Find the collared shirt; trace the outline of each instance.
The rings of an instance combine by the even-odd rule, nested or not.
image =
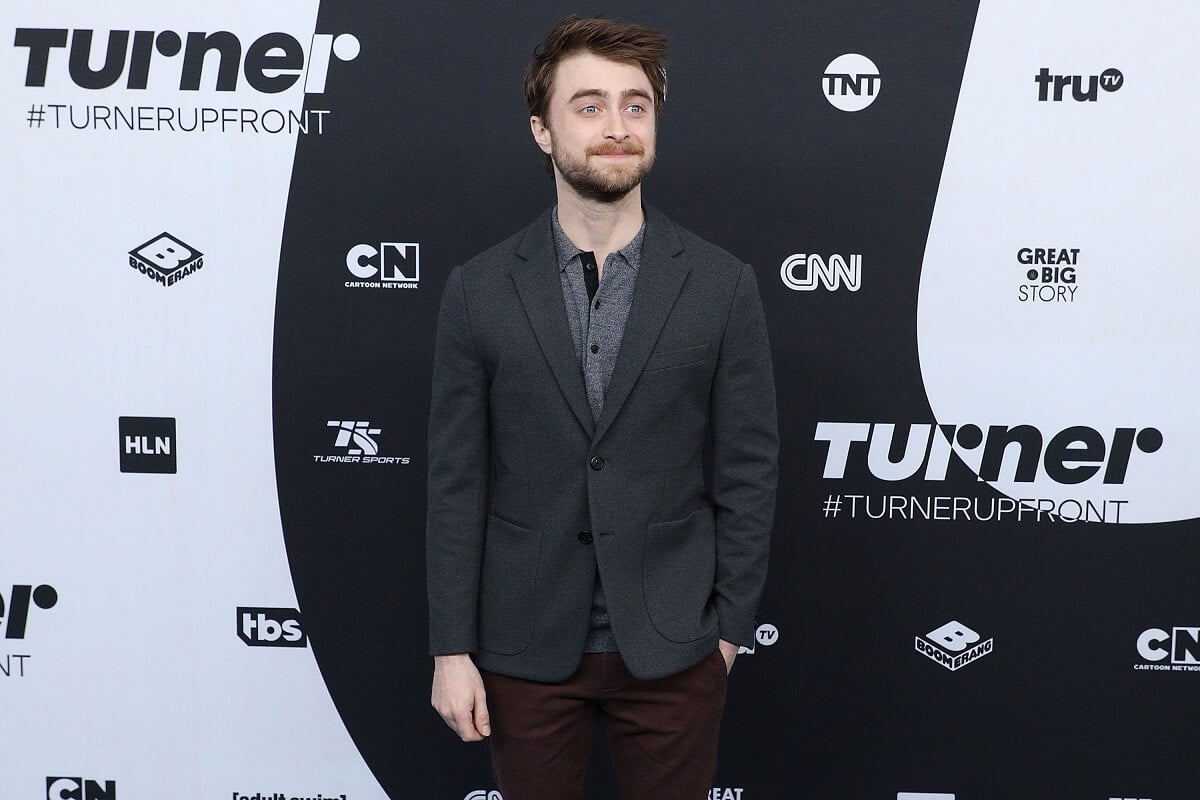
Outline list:
[[[623,337],[639,268],[645,222],[629,243],[606,258],[594,297],[589,297],[584,274],[583,251],[573,243],[561,228],[555,207],[552,214],[552,226],[567,317],[584,378],[589,403],[595,421],[600,418],[604,399]],[[598,571],[595,578],[588,632],[584,648],[586,652],[614,652],[618,650],[610,625],[606,599]]]

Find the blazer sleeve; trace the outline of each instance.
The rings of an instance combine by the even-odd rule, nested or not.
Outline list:
[[[473,340],[461,267],[454,267],[448,278],[440,305],[435,342],[428,435],[428,460],[426,550],[431,656],[475,651],[477,644],[477,598],[486,519],[486,503],[489,462],[489,377]]]
[[[741,646],[753,641],[755,617],[766,577],[770,533],[773,525],[778,471],[779,442],[774,378],[766,321],[752,268],[742,264],[719,352],[710,400],[710,429],[712,440],[712,471],[711,496],[714,506],[717,540],[716,577],[712,601],[718,614],[720,637]]]

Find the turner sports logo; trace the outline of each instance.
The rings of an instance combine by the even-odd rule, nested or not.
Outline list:
[[[897,428],[905,427],[890,423],[841,422],[820,421],[816,426],[814,441],[828,443],[823,475],[827,479],[844,479],[849,469],[860,474],[864,471],[882,481],[901,481],[922,474],[925,481],[945,481],[950,466],[951,442],[959,448],[954,452],[985,481],[1010,480],[1020,483],[1030,483],[1044,476],[1059,484],[1077,484],[1098,480],[1111,485],[1123,484],[1137,454],[1153,454],[1163,446],[1163,434],[1156,428],[1118,427],[1108,434],[1087,426],[1072,426],[1049,434],[1034,425],[952,425],[910,424],[902,441],[897,441]]]
[[[991,653],[993,648],[993,638],[981,641],[981,635],[958,621],[951,621],[915,639],[915,647],[916,651],[951,671],[955,671]]]
[[[106,780],[102,781],[77,777],[46,777],[46,800],[117,800],[116,782],[112,780]]]
[[[63,76],[80,89],[105,90],[124,78],[124,89],[147,90],[152,72],[171,71],[171,79],[181,91],[200,91],[207,65],[211,79],[208,83],[219,92],[235,92],[242,76],[253,90],[271,95],[291,89],[303,76],[305,94],[323,94],[332,61],[352,61],[360,53],[360,42],[351,34],[314,34],[307,51],[298,39],[284,32],[268,32],[244,45],[242,39],[228,31],[178,33],[172,30],[109,30],[105,35],[91,29],[17,27],[13,45],[26,49],[25,87],[45,87],[48,81],[61,85]],[[105,42],[99,49],[96,45],[101,38]],[[215,63],[209,54],[216,53]]]
[[[1068,86],[1073,100],[1080,102],[1096,102],[1099,96],[1099,88],[1111,93],[1119,90],[1123,85],[1124,80],[1122,72],[1115,68],[1108,68],[1099,75],[1093,75],[1086,78],[1086,89],[1084,76],[1051,74],[1049,67],[1042,67],[1033,79],[1038,87],[1038,101],[1043,102],[1051,101],[1056,102],[1063,102]]]
[[[1169,630],[1158,628],[1147,629],[1140,634],[1136,642],[1136,649],[1143,662],[1134,665],[1135,670],[1148,671],[1200,672],[1200,627],[1174,627]]]
[[[822,76],[821,85],[827,100],[837,109],[849,112],[861,111],[871,105],[876,99],[881,88],[881,78],[878,67],[868,58],[855,52],[836,57],[826,68]]]
[[[780,276],[783,283],[787,288],[797,291],[813,291],[820,285],[831,291],[839,289],[843,284],[849,291],[857,291],[861,288],[862,254],[852,254],[847,258],[835,253],[826,259],[819,255],[802,253],[789,256],[781,265]]]
[[[129,266],[162,286],[172,286],[204,267],[203,253],[169,233],[164,231],[136,248],[130,251],[128,261]]]
[[[368,421],[348,420],[329,420],[326,427],[337,428],[337,433],[333,445],[341,451],[336,454],[319,454],[312,456],[316,463],[347,463],[408,465],[411,459],[407,457],[385,456],[378,455],[380,449],[375,437],[381,434],[381,428],[373,428]]]
[[[291,608],[261,607],[237,607],[237,635],[247,646],[287,647],[302,648],[307,646],[307,638],[302,628],[299,611]]]
[[[380,242],[378,247],[368,244],[356,244],[346,254],[345,265],[349,272],[358,279],[345,281],[345,288],[419,289],[420,269],[420,243]]]

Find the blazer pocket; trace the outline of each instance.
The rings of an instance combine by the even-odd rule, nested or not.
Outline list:
[[[651,354],[645,364],[643,372],[687,365],[707,358],[710,347],[709,342],[683,349],[656,352]]]
[[[642,568],[643,587],[648,616],[656,629],[664,638],[677,643],[687,643],[710,636],[717,628],[715,613],[709,606],[716,575],[716,545],[715,522],[712,507],[705,506],[678,520],[652,524],[647,529]]]
[[[492,652],[512,655],[524,651],[530,644],[536,620],[534,591],[539,563],[542,537],[540,533],[511,523],[488,513],[481,574],[478,612],[479,624],[479,647]]]

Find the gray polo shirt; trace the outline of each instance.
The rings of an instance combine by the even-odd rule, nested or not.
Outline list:
[[[552,227],[567,318],[583,374],[588,399],[594,419],[599,420],[604,399],[622,340],[639,268],[645,222],[629,243],[607,257],[595,296],[589,300],[581,256],[582,250],[572,242],[561,228],[555,207],[552,214]],[[618,648],[611,631],[604,592],[597,572],[594,588],[591,616],[585,648],[585,652],[614,652]]]

